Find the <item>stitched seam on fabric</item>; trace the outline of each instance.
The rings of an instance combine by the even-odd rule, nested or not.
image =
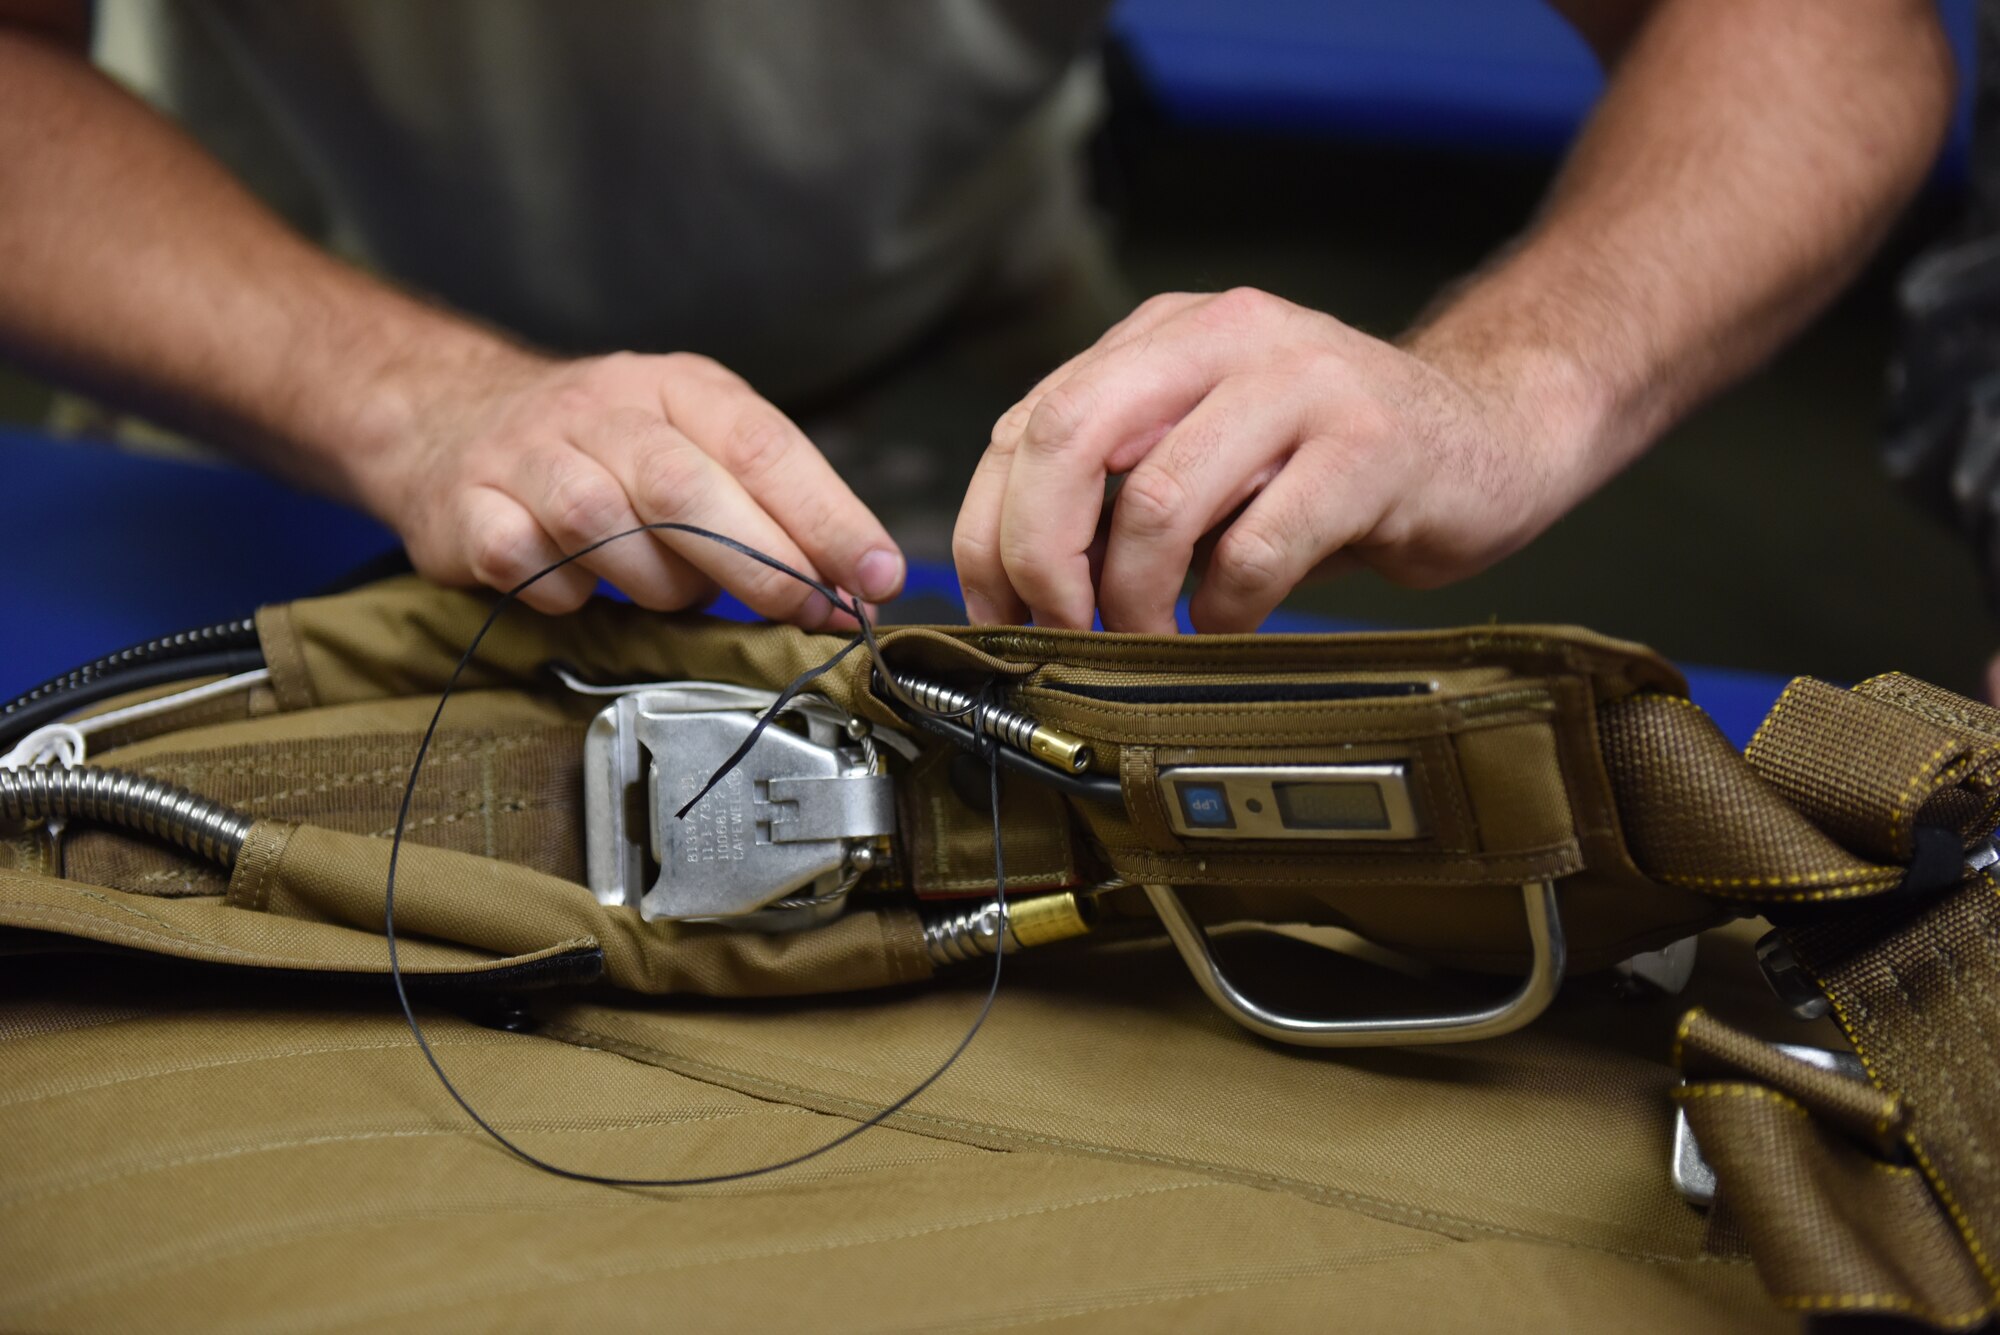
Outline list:
[[[459,811],[405,822],[403,827],[406,831],[414,829],[452,825],[479,817],[487,817],[488,858],[495,856],[491,849],[491,810],[482,803]],[[534,802],[524,798],[508,798],[502,800],[498,810],[501,814],[517,814],[534,810],[567,809],[566,804],[558,802]],[[368,832],[368,838],[383,839],[392,838],[397,827],[393,825],[382,830]]]
[[[905,1108],[884,1125],[915,1134],[928,1134],[917,1123],[1120,1161],[1131,1161],[1206,1173],[1228,1181],[1289,1191],[1330,1208],[1346,1208],[1373,1217],[1378,1212],[1427,1231],[1454,1238],[1454,1229],[1657,1264],[1681,1265],[1691,1260],[1750,1266],[1748,1258],[1695,1258],[1610,1247],[1512,1229],[1505,1226],[1423,1210],[1359,1192],[1205,1160],[1153,1154],[1113,1146],[1004,1128],[993,1124],[944,1117]],[[781,1098],[808,1099],[873,1113],[879,1106],[868,1101],[796,1085],[603,1034],[575,1024],[555,1023],[544,1026],[543,1033],[624,1054],[644,1052],[657,1059],[644,1064],[662,1065],[687,1077],[736,1089],[732,1080],[776,1091]],[[963,1144],[941,1130],[929,1133]]]
[[[298,780],[314,776],[324,783],[346,786],[355,783],[393,783],[399,787],[407,780],[407,763],[392,763],[368,770],[354,770],[316,777],[309,772],[263,760],[239,762],[182,760],[170,761],[141,758],[132,762],[134,768],[158,775],[195,779],[206,777],[233,777]],[[457,760],[508,751],[535,744],[544,739],[531,734],[510,733],[435,739],[430,754],[438,760]],[[406,761],[413,742],[349,743],[347,739],[297,738],[302,745],[325,740],[340,740],[342,753],[351,757],[380,755],[391,761]],[[301,795],[326,789],[311,788],[298,790]],[[413,730],[407,735],[412,741],[422,734]]]
[[[1490,889],[1496,892],[1519,893],[1519,884],[1485,885],[1469,879],[1482,875],[1503,875],[1498,869],[1515,860],[1511,853],[1468,867],[1461,873],[1426,874],[1414,873],[1393,867],[1365,866],[1355,871],[1355,878],[1370,886],[1417,885],[1438,884]],[[1229,874],[1211,866],[1195,871],[1191,865],[1200,860],[1194,854],[1180,855],[1161,854],[1147,849],[1119,847],[1112,850],[1113,861],[1155,866],[1175,876],[1200,877],[1198,884],[1220,886],[1269,886],[1269,877],[1254,877],[1246,873]],[[1295,872],[1302,878],[1310,873],[1295,861],[1278,858],[1244,857],[1230,853],[1230,862],[1262,865]],[[1541,878],[1536,872],[1541,864],[1533,861],[1519,862],[1519,874],[1504,872],[1510,881]],[[1464,855],[1453,854],[1451,861],[1463,861]]]
[[[1795,679],[1786,686],[1768,714],[1755,731],[1743,754],[1747,758],[1757,751],[1780,715],[1803,684],[1814,679],[1802,677]]]
[[[1573,668],[1580,663],[1593,670],[1607,660],[1598,651],[1533,636],[1450,633],[1418,646],[1405,636],[1364,634],[1343,647],[1350,652],[1329,654],[1325,642],[1309,645],[1278,642],[1265,646],[1247,646],[1239,640],[1225,648],[1250,651],[1249,659],[1259,670],[1329,671],[1329,656],[1335,668],[1351,661],[1370,670],[1401,670],[1404,661],[1385,666],[1371,659],[1382,648],[1412,650],[1408,670],[1461,667],[1466,659],[1491,654],[1517,653],[1536,660],[1555,659],[1561,666]],[[1130,642],[1111,645],[1083,640],[1061,640],[1010,631],[998,635],[953,637],[953,642],[998,659],[1061,657],[1083,667],[1102,664],[1117,671],[1150,668],[1196,672],[1210,660],[1204,657],[1134,658]],[[1420,648],[1436,650],[1429,654],[1414,652]]]
[[[314,972],[338,972],[352,967],[339,961],[252,952],[200,937],[147,932],[141,929],[113,923],[79,909],[38,905],[15,905],[0,911],[0,920],[19,918],[86,923],[101,933],[122,939],[156,944],[168,942],[195,946],[201,949],[253,961],[258,965],[297,967]],[[461,974],[484,972],[524,957],[514,956],[450,967],[405,965],[405,972]],[[530,953],[534,958],[583,948],[596,949],[599,944],[590,937],[568,939]]]
[[[1779,1305],[1796,1310],[1891,1310],[1907,1312],[1936,1324],[1958,1327],[1968,1326],[1991,1315],[1995,1309],[1992,1303],[1962,1313],[1944,1314],[1932,1306],[1899,1294],[1889,1293],[1854,1294],[1781,1295],[1773,1298]]]
[[[1678,1087],[1670,1091],[1670,1097],[1677,1101],[1685,1101],[1707,1097],[1747,1098],[1775,1103],[1811,1123],[1812,1117],[1809,1108],[1789,1095],[1765,1086],[1742,1082],[1705,1082]]]
[[[412,1044],[404,1038],[398,1041],[321,1045],[210,1061],[194,1062],[65,1086],[48,1088],[37,1092],[0,1099],[0,1108],[17,1107],[130,1083],[263,1062],[284,1060],[292,1057],[388,1050],[409,1050]],[[480,1041],[475,1039],[457,1040],[432,1038],[430,1042],[433,1048],[487,1048],[504,1046],[513,1040]]]
[[[1692,1026],[1707,1015],[1705,1008],[1695,1007],[1686,1012],[1677,1025],[1671,1048],[1671,1063],[1676,1070],[1683,1069],[1684,1046]]]
[[[331,1134],[231,1146],[225,1149],[148,1162],[109,1172],[79,1177],[16,1195],[0,1195],[0,1208],[11,1208],[149,1174],[255,1155],[328,1145],[432,1137],[457,1137],[469,1134],[464,1127],[454,1126]],[[633,1117],[607,1121],[604,1125],[583,1127],[523,1124],[537,1136],[563,1134],[582,1135],[715,1122],[773,1112],[785,1115],[810,1115],[811,1110],[781,1103],[760,1103],[759,1107],[688,1117]]]
[[[1887,869],[1864,863],[1853,866],[1785,876],[1713,877],[1690,874],[1660,874],[1657,879],[1696,888],[1751,888],[1808,886],[1852,878],[1850,885],[1831,891],[1820,892],[1819,898],[1851,893],[1869,893],[1865,887],[1894,885],[1901,881],[1901,869]]]
[[[1018,872],[1010,865],[1008,869],[1007,882],[1009,888],[1042,888],[1067,886],[1074,878],[1067,870],[1058,868],[1025,873]],[[952,878],[933,879],[926,883],[929,888],[961,890],[990,888],[994,883],[991,875],[984,877]]]
[[[1971,1253],[1976,1266],[1990,1286],[2000,1290],[2000,1276],[1996,1276],[1979,1238],[1914,1132],[1905,1132],[1905,1141],[1939,1200],[1944,1206]],[[1837,1021],[1846,1034],[1857,1057],[1878,1089],[1885,1087],[1887,1082],[1879,1070],[1854,1018],[1855,1001],[1841,989],[1808,968],[1808,972],[1828,1000]],[[2000,896],[2000,884],[1990,872],[1982,872],[1979,877],[1989,892]]]
[[[1956,738],[1939,746],[1916,773],[1912,775],[1890,807],[1888,814],[1890,847],[1899,850],[1904,847],[1902,831],[1903,811],[1921,786],[1935,775],[1941,762],[1948,754],[1960,748],[1961,743]]]
[[[1912,1131],[1906,1135],[1906,1140],[1941,1202],[1946,1208],[1971,1252],[1975,1264],[1991,1286],[2000,1289],[2000,1280],[1970,1219],[1924,1149],[1920,1138]],[[1947,1095],[1955,1103],[1958,1097],[1958,1086],[1929,1032],[1928,1026],[1919,1025],[1926,1034],[1925,1046],[1939,1059],[1934,1064],[1944,1083]],[[1915,1016],[1920,1020],[1926,1018],[1913,993],[1892,965],[1884,962],[1884,971],[1894,983]]]

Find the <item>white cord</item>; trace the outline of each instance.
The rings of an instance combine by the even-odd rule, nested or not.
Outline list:
[[[87,737],[110,728],[160,715],[202,701],[246,690],[269,679],[269,669],[257,669],[159,698],[80,720],[47,725],[28,734],[5,756],[0,758],[0,768],[17,769],[56,762],[70,769],[82,764],[87,756]]]
[[[74,768],[82,763],[86,750],[85,734],[76,727],[65,723],[47,725],[28,734],[6,756],[0,756],[0,769],[15,770],[58,763],[65,768]]]
[[[159,715],[190,704],[245,690],[269,679],[269,669],[257,669],[156,699],[73,722],[56,722],[30,732],[0,760],[0,769],[15,770],[58,763],[67,770],[82,766],[88,754],[88,736],[112,727]],[[57,853],[57,867],[60,874],[60,839],[66,824],[62,818],[51,818],[46,827]]]

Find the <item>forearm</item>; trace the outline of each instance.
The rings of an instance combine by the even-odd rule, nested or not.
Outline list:
[[[1453,294],[1404,340],[1407,347],[1476,387],[1513,400],[1531,428],[1566,443],[1578,495],[1623,467],[1690,406],[1758,363],[1824,305],[1857,270],[1923,177],[1949,119],[1952,60],[1928,0],[1869,0],[1824,4],[1779,0],[1662,0],[1616,59],[1609,86],[1536,222],[1519,242]]]
[[[404,296],[320,251],[289,230],[178,129],[91,69],[79,54],[25,31],[0,26],[0,87],[8,91],[0,123],[0,349],[55,379],[79,384],[236,448],[275,470],[325,490],[356,497],[360,465],[418,411],[399,390],[400,372],[418,357],[431,366],[507,355],[505,345],[483,331]]]

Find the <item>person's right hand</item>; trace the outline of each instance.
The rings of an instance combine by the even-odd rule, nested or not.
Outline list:
[[[416,570],[433,581],[508,589],[567,554],[642,523],[680,522],[711,529],[869,601],[893,597],[905,579],[904,559],[883,527],[794,424],[732,372],[704,356],[620,354],[566,363],[509,352],[405,388],[396,418],[412,427],[352,459],[353,491],[403,537]],[[721,586],[767,617],[813,628],[853,622],[807,586],[712,542],[685,534],[655,532],[619,540],[546,577],[520,595],[542,612],[572,611],[587,599],[600,575],[645,607],[667,611],[698,604]]]

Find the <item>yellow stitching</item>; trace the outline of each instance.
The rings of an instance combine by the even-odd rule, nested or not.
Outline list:
[[[1724,1093],[1749,1097],[1766,1097],[1754,1092],[1768,1087],[1739,1082],[1726,1085],[1719,1082],[1706,1082],[1702,1085],[1690,1085],[1687,1097],[1717,1096]],[[1677,1027],[1672,1047],[1672,1063],[1677,1068],[1682,1067],[1684,1043],[1694,1022],[1706,1016],[1705,1008],[1695,1007],[1685,1014]],[[1896,1094],[1885,1094],[1881,1114],[1876,1123],[1878,1137],[1887,1138],[1891,1119],[1901,1112],[1901,1096]],[[1771,1091],[1769,1097],[1785,1099],[1806,1110],[1796,1099]]]
[[[1914,1132],[1905,1131],[1902,1136],[1935,1192],[1947,1210],[1972,1254],[1976,1266],[1990,1285],[2000,1288],[2000,1280],[1969,1220],[1939,1173]],[[1873,1083],[1880,1089],[1886,1083],[1861,1037],[1843,995],[1824,979],[1814,975],[1808,966],[1808,971],[1828,999],[1836,1018]],[[1989,890],[2000,894],[2000,883],[1990,871],[1979,874]]]
[[[1869,883],[1871,878],[1886,885],[1899,883],[1902,869],[1878,867],[1870,863],[1858,866],[1829,869],[1824,871],[1780,876],[1712,877],[1689,873],[1672,876],[1658,875],[1656,879],[1688,884],[1692,887],[1733,888],[1798,887],[1816,885],[1851,877],[1853,886],[1858,887]],[[1856,888],[1853,893],[1865,893]]]
[[[1765,718],[1753,734],[1743,753],[1747,759],[1753,751],[1758,749],[1764,738],[1788,703],[1793,695],[1803,684],[1817,680],[1809,677],[1798,677],[1788,684]]]
[[[1955,739],[1940,746],[1924,763],[1921,769],[1910,778],[1889,809],[1889,825],[1890,847],[1902,851],[1900,828],[1902,817],[1902,808],[1926,779],[1934,774],[1939,764],[1948,753],[1965,745],[1961,740]]]
[[[1688,1011],[1679,1021],[1673,1039],[1671,1051],[1671,1062],[1676,1071],[1683,1068],[1684,1045],[1693,1024],[1707,1015],[1704,1007],[1696,1006]]]
[[[1813,1120],[1810,1111],[1795,1098],[1765,1086],[1741,1082],[1709,1082],[1704,1084],[1679,1086],[1669,1093],[1677,1102],[1706,1097],[1739,1097],[1771,1102],[1781,1105],[1809,1122]]]
[[[1991,1304],[1964,1313],[1948,1314],[1938,1312],[1935,1308],[1899,1294],[1867,1293],[1862,1294],[1812,1295],[1786,1295],[1774,1299],[1781,1306],[1794,1309],[1820,1310],[1839,1309],[1851,1310],[1886,1309],[1907,1312],[1940,1325],[1966,1326],[1991,1314]]]
[[[1695,714],[1708,723],[1716,734],[1720,736],[1720,728],[1702,706],[1689,698],[1650,691],[1640,693],[1607,703],[1618,705],[1646,703],[1664,703],[1680,707]]]

